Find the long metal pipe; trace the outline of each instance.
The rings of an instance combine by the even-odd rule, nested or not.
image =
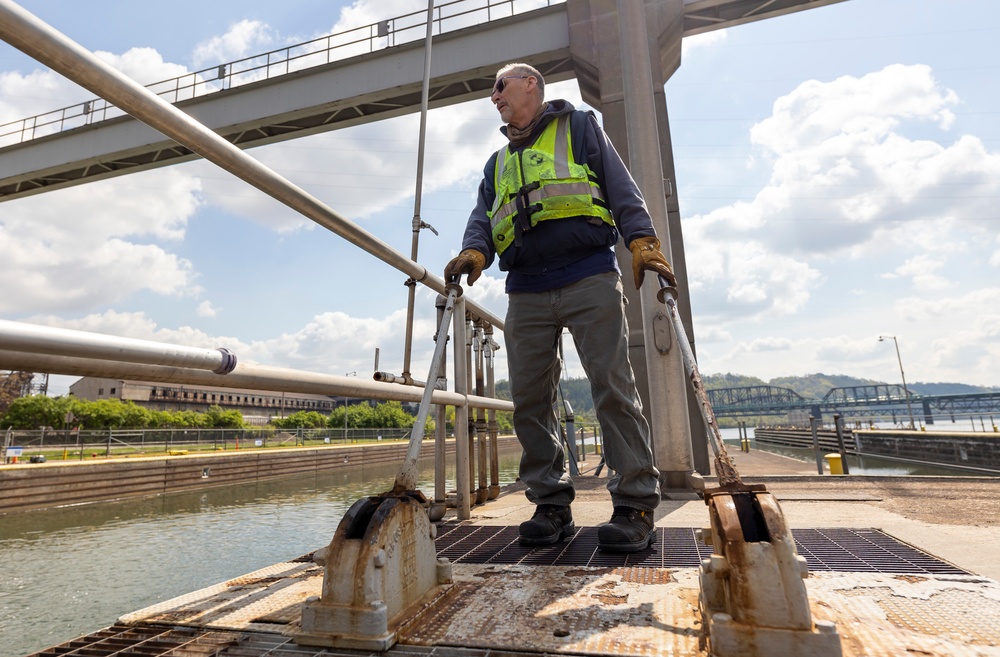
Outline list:
[[[0,0],[0,38],[83,87],[111,102],[124,111],[268,195],[439,293],[446,294],[445,281],[431,274],[428,270],[361,228],[318,199],[262,164],[194,119],[104,62],[87,50],[10,0]],[[476,315],[499,327],[503,327],[503,320],[468,300],[465,305]]]
[[[372,399],[420,402],[424,391],[416,387],[377,382],[361,378],[316,373],[284,368],[238,363],[233,371],[223,378],[206,370],[138,364],[69,356],[60,356],[0,350],[0,361],[5,368],[68,375],[101,377],[165,383],[211,386],[219,386],[221,382],[230,388],[303,393]],[[435,389],[431,398],[433,403],[465,408],[481,406],[498,410],[513,411],[513,404],[507,401]]]
[[[94,333],[0,320],[0,350],[17,351],[54,355],[68,355],[126,362],[210,370],[218,374],[228,374],[236,364],[236,357],[229,350],[188,347]]]
[[[459,520],[466,520],[471,517],[469,429],[468,425],[469,413],[469,406],[460,404],[455,406],[454,432],[456,444],[456,498],[457,516]],[[454,356],[455,392],[461,394],[468,393],[467,370],[468,366],[465,304],[464,295],[458,298],[453,318],[453,352]]]
[[[418,257],[420,231],[425,225],[421,218],[422,185],[425,156],[426,130],[429,101],[429,91],[431,64],[434,0],[428,0],[424,56],[424,69],[421,98],[421,106],[419,126],[417,163],[415,185],[414,212],[412,220],[411,254],[410,259],[416,263]],[[408,292],[404,347],[403,367],[402,374],[404,379],[411,378],[411,361],[415,299],[415,284],[407,281]]]

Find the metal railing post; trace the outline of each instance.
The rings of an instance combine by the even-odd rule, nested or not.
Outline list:
[[[843,419],[840,415],[834,415],[834,419],[836,430],[843,474],[846,475],[850,474],[847,459],[842,425]]]
[[[817,425],[819,421],[813,416],[809,417],[813,445],[815,456],[818,474],[822,475],[824,471],[822,457],[820,453],[818,441],[818,432]]]

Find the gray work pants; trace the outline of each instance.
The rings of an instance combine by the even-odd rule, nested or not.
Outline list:
[[[574,499],[574,486],[564,467],[564,453],[555,405],[561,371],[558,349],[563,328],[569,328],[591,387],[596,413],[602,430],[605,462],[615,473],[608,484],[614,506],[628,506],[651,512],[660,501],[658,472],[653,463],[648,424],[644,418],[628,354],[628,332],[621,279],[616,271],[592,276],[567,286],[540,293],[510,293],[504,331],[514,412],[513,425],[523,449],[519,475],[528,487],[527,498],[535,504],[569,505]]]

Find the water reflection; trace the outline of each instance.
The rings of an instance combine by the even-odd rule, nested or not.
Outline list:
[[[140,500],[96,504],[20,514],[0,518],[0,657],[19,657],[105,627],[123,614],[280,562],[304,555],[328,543],[345,511],[358,499],[390,488],[398,466],[389,465],[313,475]],[[518,450],[501,456],[501,486],[516,479]],[[429,475],[418,484],[428,497],[434,497]],[[421,472],[433,473],[432,463],[421,463]],[[454,489],[454,473],[449,474],[448,490]]]

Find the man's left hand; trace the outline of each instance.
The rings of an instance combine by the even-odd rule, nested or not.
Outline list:
[[[650,236],[635,238],[629,245],[633,258],[632,262],[634,278],[636,289],[640,289],[644,276],[645,271],[653,272],[665,278],[671,287],[677,287],[677,281],[670,265],[660,250],[660,244],[658,238]]]

